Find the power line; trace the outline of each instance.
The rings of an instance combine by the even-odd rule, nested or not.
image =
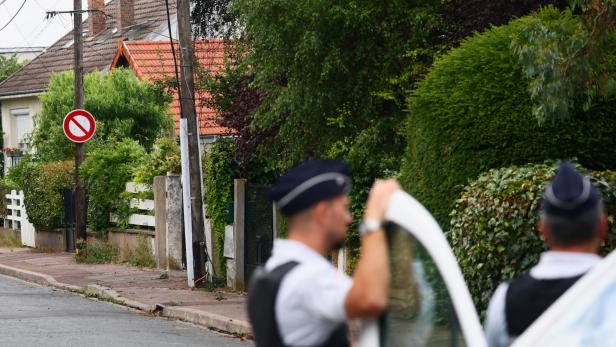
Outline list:
[[[19,27],[16,27],[16,30],[23,40],[27,45],[26,47],[31,48],[35,47],[31,44],[31,41],[27,39]],[[42,66],[46,71],[47,72],[51,74],[53,71],[44,61],[42,58],[39,61]],[[40,30],[34,39],[35,40],[39,37],[46,28],[50,25],[51,21],[46,21],[46,24],[44,24],[42,29]],[[40,55],[33,59],[33,61],[40,57]],[[5,9],[10,16],[9,10],[5,8]],[[44,54],[44,52],[40,54]]]
[[[20,12],[24,6],[27,1],[28,0],[24,0],[21,5],[17,11],[9,21],[9,22],[4,25],[0,30],[1,31],[7,27],[16,17]]]

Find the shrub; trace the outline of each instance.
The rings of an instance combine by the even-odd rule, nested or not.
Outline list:
[[[540,254],[546,247],[539,234],[537,227],[539,217],[540,203],[545,187],[556,171],[556,166],[549,164],[532,164],[524,166],[494,169],[482,174],[474,181],[465,187],[451,215],[451,228],[447,234],[459,262],[479,312],[484,312],[491,295],[501,281],[508,280],[524,272],[537,263]],[[616,211],[616,173],[611,171],[590,171],[589,175],[594,184],[601,190],[610,223],[610,231],[602,252],[607,252],[613,249],[616,241],[616,225],[612,222]]]
[[[5,197],[8,193],[10,193],[11,188],[8,185],[5,179],[1,178],[0,179],[0,199],[2,199],[0,205],[0,216],[6,216],[7,212],[7,207]]]
[[[125,139],[117,143],[111,142],[97,147],[89,153],[82,165],[80,174],[88,190],[88,225],[91,229],[99,231],[109,226],[110,222],[110,213],[119,205],[121,193],[125,191],[125,184],[131,180],[133,170],[147,154],[138,142],[129,139]]]
[[[86,257],[76,256],[75,258],[78,263],[99,264],[110,263],[114,263],[118,261],[120,252],[119,251],[119,247],[115,245],[108,241],[96,240],[92,242],[88,242],[87,249],[87,253]]]
[[[115,69],[109,73],[103,74],[98,71],[84,75],[85,108],[93,114],[97,122],[96,134],[88,143],[88,147],[115,139],[129,138],[137,140],[140,144],[149,149],[156,138],[172,128],[172,119],[167,115],[171,98],[170,94],[165,92],[162,85],[155,85],[139,80],[130,69]],[[37,156],[44,161],[63,160],[74,156],[74,144],[66,138],[60,125],[67,112],[73,108],[74,88],[74,79],[71,71],[58,74],[53,74],[46,92],[41,96],[42,108],[35,118],[35,128],[31,136],[32,145],[37,149]]]
[[[133,266],[142,267],[152,268],[156,265],[156,261],[152,253],[149,243],[149,237],[141,235],[138,238],[138,243],[136,249],[131,252],[128,259],[128,263]]]
[[[407,122],[407,149],[402,171],[402,182],[435,216],[444,228],[448,226],[450,212],[464,185],[488,169],[568,157],[577,157],[580,163],[590,169],[616,169],[616,138],[613,134],[616,129],[616,100],[612,99],[594,105],[588,111],[574,110],[573,115],[566,123],[547,123],[540,126],[532,110],[533,106],[528,91],[529,84],[510,45],[514,36],[524,29],[524,17],[502,27],[497,27],[468,39],[437,62],[409,100],[410,113]],[[548,8],[534,15],[551,28],[561,21],[564,26],[576,18],[567,13]]]
[[[29,154],[25,154],[17,165],[12,167],[8,169],[7,175],[5,177],[5,183],[9,189],[14,189],[18,191],[24,189],[25,178],[26,174],[36,169],[37,164],[33,157]]]
[[[24,192],[24,204],[27,211],[29,219],[36,229],[52,229],[60,227],[60,223],[63,210],[63,199],[61,193],[61,189],[74,187],[75,183],[74,178],[74,161],[51,162],[43,164],[28,161],[23,163],[22,168],[28,168],[22,172],[22,188]]]
[[[139,166],[135,168],[133,175],[133,180],[134,182],[152,185],[155,176],[164,175],[171,173],[175,173],[177,174],[181,172],[181,165],[180,148],[176,138],[163,137],[156,140],[152,151],[146,155]]]
[[[237,177],[237,173],[239,166],[234,159],[235,146],[231,141],[221,140],[214,143],[207,156],[205,163],[205,195],[206,210],[207,214],[210,219],[216,247],[215,254],[220,264],[220,269],[221,273],[217,276],[223,276],[226,272],[226,264],[223,252],[225,232],[225,227],[227,224],[227,211],[229,202],[233,201],[233,179]]]

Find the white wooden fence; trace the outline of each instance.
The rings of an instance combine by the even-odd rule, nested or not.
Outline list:
[[[35,231],[34,226],[30,223],[23,203],[24,199],[23,191],[12,190],[11,193],[5,195],[6,203],[6,215],[4,219],[4,228],[16,230],[20,230],[22,244],[31,247],[35,247]]]
[[[133,198],[130,202],[130,207],[139,210],[139,212],[129,216],[128,222],[129,226],[155,228],[155,217],[152,213],[154,210],[154,200],[146,199],[139,199]],[[130,193],[134,193],[149,192],[150,190],[147,185],[130,182],[126,184],[126,191]],[[117,215],[113,214],[111,216],[111,221],[117,224],[118,220]]]

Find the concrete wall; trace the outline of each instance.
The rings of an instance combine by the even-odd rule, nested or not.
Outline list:
[[[65,241],[64,229],[56,229],[54,230],[37,230],[35,234],[35,240],[36,248],[42,251],[47,252],[64,252],[66,244]]]
[[[108,230],[108,240],[119,247],[121,261],[125,261],[129,259],[131,253],[132,253],[139,247],[139,238],[144,236],[147,240],[147,243],[153,256],[157,258],[157,249],[155,241],[155,231],[143,230],[130,229],[128,230]]]
[[[9,229],[5,228],[0,228],[0,239],[3,239],[12,238],[20,240],[21,238],[20,231],[18,230]]]
[[[136,250],[139,245],[139,237],[145,237],[151,253],[156,257],[157,251],[155,245],[155,238],[154,231],[144,230],[108,230],[108,241],[118,246],[120,253],[120,260],[124,261],[128,260],[130,254]],[[36,233],[36,241],[37,249],[46,252],[65,252],[65,237],[63,228],[55,230],[38,230]],[[88,241],[91,242],[97,239],[95,235],[88,233]]]

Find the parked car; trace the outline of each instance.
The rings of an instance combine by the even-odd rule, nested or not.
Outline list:
[[[408,347],[439,346],[455,347],[459,346],[486,347],[487,342],[476,310],[456,259],[440,227],[429,212],[415,199],[401,190],[392,196],[386,215],[387,228],[390,248],[392,278],[389,308],[381,319],[363,323],[359,343],[359,347]],[[513,347],[548,346],[616,346],[616,293],[616,251],[579,281],[556,302],[521,336],[514,343]]]

